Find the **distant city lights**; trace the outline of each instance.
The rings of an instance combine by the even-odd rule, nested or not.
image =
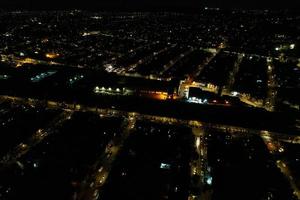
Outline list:
[[[45,56],[46,58],[53,59],[57,58],[61,55],[60,54],[56,53],[46,53]]]

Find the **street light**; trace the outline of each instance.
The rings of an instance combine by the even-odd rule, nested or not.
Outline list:
[[[200,138],[198,136],[196,139],[196,147],[198,148],[200,145]]]
[[[290,47],[291,50],[295,48],[295,44],[291,44]]]

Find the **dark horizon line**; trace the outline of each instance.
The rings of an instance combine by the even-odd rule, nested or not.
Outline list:
[[[0,10],[19,11],[17,10],[32,11],[38,10],[47,11],[71,10],[94,11],[108,11],[131,12],[200,12],[204,10],[209,10],[232,11],[270,11],[268,12],[277,11],[286,11],[299,12],[300,14],[300,9],[296,8],[263,8],[265,7],[256,8],[230,7],[231,8],[225,7],[221,7],[199,6],[195,7],[185,6],[152,6],[148,7],[144,6],[134,7],[121,6],[101,5],[96,5],[92,7],[84,6],[75,6],[71,7],[67,6],[62,6],[58,7],[52,6],[28,5],[17,6],[15,5],[2,5],[0,2]]]
[[[163,10],[170,11],[193,11],[202,10],[206,7],[211,9],[230,10],[268,10],[272,11],[284,10],[300,11],[300,5],[291,5],[287,7],[276,4],[268,5],[268,6],[263,4],[259,5],[235,5],[230,4],[226,5],[218,5],[216,4],[208,5],[204,3],[200,4],[191,3],[190,1],[182,2],[175,1],[171,4],[167,2],[161,3],[154,2],[140,3],[135,4],[126,2],[126,0],[119,0],[119,2],[108,2],[94,3],[96,2],[78,3],[66,4],[58,2],[58,0],[53,1],[48,3],[36,2],[36,0],[30,0],[27,2],[20,2],[16,3],[10,2],[4,2],[0,3],[0,9],[14,9],[43,10],[67,10],[71,9],[90,10],[116,10],[143,11],[154,11],[158,10],[165,11]]]

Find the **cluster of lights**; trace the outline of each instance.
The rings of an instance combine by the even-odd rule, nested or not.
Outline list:
[[[44,72],[35,76],[30,79],[32,82],[38,82],[43,79],[52,75],[56,73],[58,71],[47,71],[49,72]]]
[[[47,53],[45,54],[46,58],[53,59],[54,59],[60,56],[60,54],[56,53]]]
[[[171,165],[166,163],[161,163],[160,168],[163,169],[170,169],[171,167]]]
[[[206,182],[208,185],[212,185],[212,177],[210,176],[208,177],[207,178]]]
[[[188,97],[188,102],[192,103],[203,104],[209,104],[208,100],[206,99],[199,99],[195,97],[190,97],[189,99]],[[211,102],[215,104],[218,103],[218,101],[214,99],[215,100],[211,100],[213,101]],[[225,104],[229,104],[229,101],[225,100]]]
[[[81,35],[84,37],[87,36],[98,35],[102,32],[99,31],[93,31],[89,32],[85,32]]]
[[[17,60],[17,64],[16,67],[20,67],[24,64],[37,64],[37,61],[35,59],[29,58],[25,58],[23,59]]]
[[[101,87],[101,88],[98,86],[96,86],[94,90],[95,93],[110,92],[119,92],[117,93],[121,92],[121,89],[120,88],[116,88],[115,90],[110,87],[109,88]],[[123,88],[123,92],[125,89],[126,88]]]
[[[231,95],[235,97],[239,95],[239,93],[235,91],[234,91],[230,93],[232,94]]]
[[[295,49],[296,45],[294,44],[289,44],[291,45],[286,45],[278,47],[275,47],[276,52],[277,51],[290,49],[291,50]]]
[[[98,20],[104,18],[101,16],[92,16],[91,19],[95,19]]]
[[[75,83],[75,82],[80,80],[84,78],[84,76],[82,75],[77,75],[74,77],[69,79],[69,82],[71,85]]]
[[[106,71],[108,72],[112,72],[114,69],[113,65],[112,64],[108,64],[104,66]]]
[[[190,97],[188,100],[188,102],[202,104],[207,104],[208,102],[208,100],[206,99],[202,100],[204,99],[199,99],[195,97]]]

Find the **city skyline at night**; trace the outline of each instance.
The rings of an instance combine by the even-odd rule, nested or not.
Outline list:
[[[56,0],[45,2],[33,0],[2,0],[0,17],[0,200],[17,200],[21,199],[42,200],[193,200],[300,200],[300,23],[300,15],[297,2],[286,1],[277,3],[266,0],[242,2],[234,0],[195,1],[191,0],[160,1],[156,0],[114,0],[96,1],[88,0],[78,3]]]

